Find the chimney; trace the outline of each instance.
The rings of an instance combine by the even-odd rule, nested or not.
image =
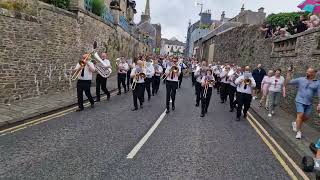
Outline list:
[[[245,11],[244,4],[243,4],[241,9],[241,13]]]
[[[223,22],[225,18],[225,11],[222,11],[221,17],[220,21]]]
[[[264,12],[264,8],[262,7],[258,9],[258,12],[263,13]]]
[[[207,25],[211,23],[211,11],[209,10],[207,10],[203,12],[200,14],[201,19],[200,17],[200,20],[201,24],[207,24]]]

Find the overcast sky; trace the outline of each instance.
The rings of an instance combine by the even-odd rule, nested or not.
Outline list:
[[[220,19],[221,13],[223,11],[225,11],[228,18],[233,17],[239,13],[243,2],[245,3],[245,9],[248,9],[256,11],[261,7],[264,7],[267,14],[273,13],[293,11],[298,11],[297,5],[303,0],[150,0],[151,16],[151,23],[160,23],[162,26],[162,37],[167,38],[175,37],[182,41],[186,40],[186,36],[189,19],[193,23],[200,19],[199,18],[200,6],[196,6],[196,1],[204,4],[204,10],[209,9],[212,11],[212,19]],[[146,0],[136,0],[138,13],[135,16],[135,22],[139,22],[141,13],[144,11],[145,5]]]

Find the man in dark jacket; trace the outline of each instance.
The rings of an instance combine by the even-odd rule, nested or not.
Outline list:
[[[253,70],[252,75],[256,83],[256,87],[253,93],[253,99],[256,99],[261,90],[261,83],[265,75],[266,75],[266,71],[263,69],[261,64],[258,64],[257,68]]]

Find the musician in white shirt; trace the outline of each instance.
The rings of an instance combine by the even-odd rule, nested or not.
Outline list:
[[[163,68],[158,64],[158,60],[156,58],[154,61],[153,67],[154,65],[155,73],[153,77],[152,92],[153,97],[156,93],[157,94],[159,89],[161,76],[163,72]]]
[[[212,69],[207,69],[206,71],[206,75],[202,77],[201,81],[202,89],[203,89],[201,101],[201,117],[204,117],[206,113],[207,113],[211,98],[212,94],[212,91],[215,79],[212,73]]]
[[[192,75],[191,73],[192,82],[192,86],[196,85],[195,84],[195,73],[197,69],[198,65],[199,67],[198,60],[194,60],[193,58],[191,66]]]
[[[221,83],[220,92],[221,103],[223,103],[227,101],[228,95],[228,89],[229,85],[228,78],[228,74],[230,70],[230,66],[228,64],[223,71],[222,69],[222,72],[220,74]]]
[[[134,111],[138,110],[138,98],[139,100],[141,110],[143,107],[144,97],[145,83],[145,79],[138,74],[142,73],[146,74],[146,69],[144,68],[143,61],[139,60],[138,59],[137,63],[131,72],[131,77],[133,80],[133,90],[132,88],[133,98],[134,108],[131,110]],[[134,85],[135,84],[137,85]]]
[[[127,70],[128,72],[129,68],[128,64],[127,64],[125,59],[123,57],[119,60],[117,68],[118,72],[118,94],[116,95],[121,95],[121,85],[122,85],[124,89],[124,93],[128,92],[127,91],[126,82]]]
[[[181,88],[181,86],[183,78],[183,70],[187,68],[187,67],[183,61],[183,59],[181,59],[179,60],[179,64],[181,71],[181,72],[178,79],[179,79],[179,84],[178,88]]]
[[[243,109],[244,118],[248,117],[247,116],[247,112],[249,109],[251,104],[253,88],[255,88],[256,84],[256,83],[250,72],[250,67],[248,66],[245,67],[245,72],[239,77],[235,80],[235,84],[237,85],[237,100],[238,104],[237,109],[237,121],[240,121],[241,114]]]
[[[127,57],[126,62],[128,65],[128,69],[126,79],[127,90],[131,89],[130,88],[130,85],[132,81],[131,77],[130,79],[131,73],[132,68],[133,70],[134,64],[133,60],[132,58],[128,58]]]
[[[107,95],[107,100],[111,99],[110,98],[110,93],[107,88],[107,78],[102,77],[100,74],[97,74],[96,79],[96,101],[99,102],[100,100],[100,88],[101,88],[103,92]],[[110,62],[107,58],[107,54],[106,53],[102,53],[101,58],[102,59],[104,63],[104,67],[109,69],[109,68],[111,69],[112,68]]]
[[[84,110],[83,101],[83,92],[84,92],[91,104],[91,108],[95,107],[94,106],[94,101],[90,91],[92,77],[92,73],[95,72],[95,68],[93,63],[91,62],[87,62],[87,63],[83,69],[82,68],[81,74],[77,82],[77,92],[78,106],[79,108],[75,111],[80,111]],[[81,66],[78,62],[74,70],[75,71],[79,70],[81,67]],[[85,59],[88,55],[89,54],[86,54],[81,58]]]
[[[176,91],[178,87],[178,78],[181,72],[181,69],[178,64],[178,60],[175,56],[172,60],[171,64],[168,66],[167,67],[165,72],[167,77],[166,80],[166,106],[167,110],[166,113],[169,113],[170,111],[170,97],[172,101],[172,109],[174,112],[175,108],[175,103]],[[177,70],[176,72],[174,71],[173,67],[177,68]]]
[[[154,69],[153,65],[150,59],[148,59],[146,63],[146,75],[145,84],[148,97],[148,101],[150,101],[151,97],[151,86],[153,82],[153,77],[155,72]]]
[[[237,91],[237,85],[235,84],[235,80],[239,77],[241,72],[241,68],[238,68],[234,67],[233,72],[228,78],[229,85],[228,90],[229,102],[230,108],[229,112],[233,112],[235,107],[235,95]]]
[[[207,64],[207,62],[206,61],[202,61],[202,66],[198,66],[195,73],[195,80],[196,78],[195,86],[196,102],[196,107],[199,107],[200,101],[201,100],[202,88],[201,83],[202,77],[206,75],[206,70],[208,69]]]

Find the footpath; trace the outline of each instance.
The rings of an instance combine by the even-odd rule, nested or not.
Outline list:
[[[77,98],[76,89],[74,88],[69,91],[62,92],[58,92],[54,94],[46,95],[39,97],[31,98],[16,102],[9,105],[0,104],[0,128],[3,127],[39,116],[48,114],[55,111],[68,107],[73,106],[77,104]],[[108,78],[107,87],[109,91],[113,91],[117,89],[117,75]],[[91,93],[94,98],[96,96],[96,92],[95,87],[91,87]],[[84,94],[84,100],[87,100],[87,98]]]
[[[301,157],[306,155],[310,156],[314,156],[310,150],[309,151],[309,146],[311,142],[316,142],[320,137],[320,132],[316,129],[305,123],[302,127],[302,139],[298,141],[295,137],[296,133],[292,131],[292,125],[291,123],[296,120],[295,114],[290,114],[284,111],[280,108],[277,108],[273,117],[268,117],[268,113],[266,109],[263,107],[259,107],[259,100],[253,100],[251,105],[251,109],[259,116],[263,119],[265,123],[269,125],[277,134],[289,144],[291,148],[293,148],[298,152]]]

